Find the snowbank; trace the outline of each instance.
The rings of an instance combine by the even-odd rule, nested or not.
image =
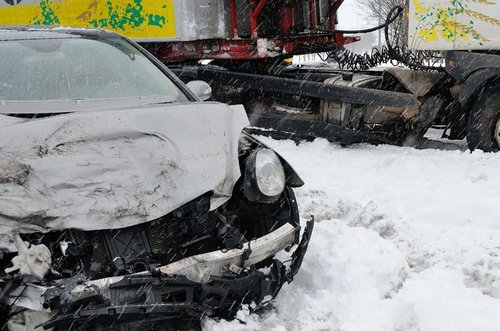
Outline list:
[[[238,316],[246,323],[205,321],[204,330],[472,330],[499,330],[500,324],[500,154],[486,154],[479,152],[420,150],[387,146],[361,146],[342,148],[321,139],[296,146],[293,142],[264,139],[289,161],[303,178],[307,184],[296,192],[303,219],[315,214],[317,223],[311,245],[301,270],[293,283],[283,288],[272,308],[260,315],[250,315],[243,309]]]

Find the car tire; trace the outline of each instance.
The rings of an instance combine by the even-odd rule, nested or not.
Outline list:
[[[470,112],[467,124],[467,143],[470,150],[480,149],[486,152],[498,152],[500,149],[500,86],[495,86],[497,87],[490,88],[481,93],[474,103]]]

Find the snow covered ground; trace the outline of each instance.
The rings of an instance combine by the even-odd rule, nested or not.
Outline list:
[[[294,282],[284,287],[271,308],[261,315],[250,315],[244,310],[238,315],[246,324],[237,321],[227,322],[204,321],[204,331],[235,330],[482,330],[500,330],[500,154],[485,154],[481,152],[422,150],[389,146],[374,146],[362,145],[343,148],[322,139],[296,146],[292,141],[278,141],[262,138],[288,160],[307,183],[296,192],[303,220],[315,215],[316,225],[311,244],[303,265]]]

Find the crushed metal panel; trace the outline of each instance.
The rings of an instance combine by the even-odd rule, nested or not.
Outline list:
[[[5,234],[21,231],[73,228],[85,230],[95,230],[126,227],[157,219],[206,192],[213,191],[211,209],[217,208],[231,196],[233,187],[240,175],[238,156],[238,140],[242,129],[249,123],[242,108],[230,108],[225,105],[216,103],[190,103],[169,105],[143,109],[82,112],[39,119],[5,126],[0,132],[0,150],[9,156],[9,164],[24,165],[29,168],[29,174],[21,182],[5,181],[0,184],[0,230]]]
[[[446,75],[441,72],[430,72],[420,71],[394,67],[395,68],[388,68],[385,72],[395,77],[407,90],[416,95],[420,97],[425,95]]]
[[[156,270],[166,275],[181,275],[185,276],[192,281],[199,283],[207,283],[211,277],[220,277],[232,269],[249,267],[270,257],[282,250],[293,245],[295,240],[295,234],[297,230],[291,224],[287,223],[274,231],[244,244],[242,248],[233,249],[226,251],[219,250],[193,256],[180,260],[164,266],[161,266]],[[11,304],[16,300],[17,306],[39,311],[43,311],[43,293],[47,291],[48,287],[34,285],[28,284],[28,293],[21,294],[22,288],[15,290],[9,294],[8,300]],[[91,287],[97,288],[101,293],[109,295],[109,287],[123,280],[125,276],[114,276],[110,277],[83,281],[71,290],[73,292],[82,292]],[[132,276],[149,275],[148,271],[133,274],[128,276]],[[304,246],[298,254],[304,254],[308,246]],[[304,245],[302,242],[300,247]]]

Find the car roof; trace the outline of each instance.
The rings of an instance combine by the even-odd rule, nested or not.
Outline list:
[[[118,37],[118,34],[108,31],[100,29],[80,28],[57,26],[0,26],[0,41],[15,40],[53,39],[62,39],[87,37],[98,38]]]

